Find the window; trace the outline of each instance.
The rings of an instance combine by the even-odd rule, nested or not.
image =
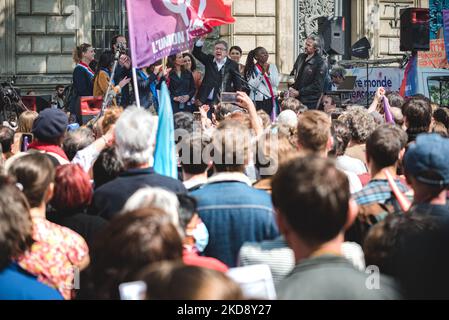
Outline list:
[[[110,42],[113,36],[117,34],[123,34],[127,37],[127,17],[125,0],[92,0],[92,44],[96,51],[96,55],[98,56],[105,50],[110,48]]]
[[[449,106],[449,76],[444,76],[438,77],[428,77],[428,84],[429,94],[432,103],[435,103],[441,106]]]

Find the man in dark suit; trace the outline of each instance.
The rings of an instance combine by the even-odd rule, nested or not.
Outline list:
[[[230,92],[241,91],[242,87],[240,78],[239,67],[237,63],[227,57],[228,45],[225,41],[216,41],[214,48],[214,54],[205,54],[202,49],[206,36],[202,36],[196,43],[193,50],[193,56],[201,62],[205,67],[205,75],[198,93],[197,99],[202,104],[216,104],[219,99],[219,94],[222,92]]]

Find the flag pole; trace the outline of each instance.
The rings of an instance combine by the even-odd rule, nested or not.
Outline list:
[[[139,92],[137,80],[136,68],[133,67],[132,70],[133,79],[134,89],[136,103],[138,108],[141,108],[139,94]]]
[[[167,57],[164,57],[163,60],[163,75],[165,78],[165,75],[167,67]]]

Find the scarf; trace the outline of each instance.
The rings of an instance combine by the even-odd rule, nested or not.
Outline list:
[[[42,151],[49,153],[53,153],[63,158],[68,161],[70,161],[62,148],[58,146],[46,143],[35,141],[29,145],[29,149],[34,149]]]
[[[269,78],[267,74],[263,72],[262,66],[261,66],[258,64],[256,64],[256,68],[262,73],[265,81],[267,85],[270,92],[271,97],[272,101],[272,106],[271,121],[273,124],[276,120],[277,116],[277,110],[276,97],[274,93],[272,85]]]
[[[89,75],[91,79],[93,78],[95,74],[88,65],[87,65],[81,61],[82,62],[79,62],[78,66],[79,66],[84,69],[86,70],[86,71]]]

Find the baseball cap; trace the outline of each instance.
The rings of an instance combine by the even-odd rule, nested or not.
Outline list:
[[[415,143],[410,145],[404,157],[403,161],[405,172],[415,177],[419,181],[425,184],[441,186],[449,186],[449,139],[433,133],[433,134],[419,134]]]

